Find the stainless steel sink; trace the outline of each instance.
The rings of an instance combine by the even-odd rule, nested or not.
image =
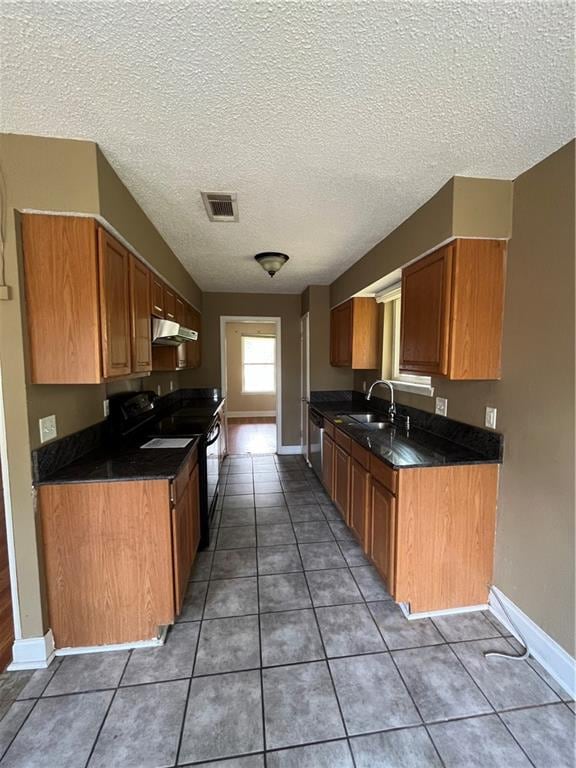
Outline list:
[[[351,418],[361,423],[366,424],[374,423],[375,422],[382,423],[381,417],[376,414],[370,413],[365,413],[363,414],[346,414]]]
[[[391,422],[371,422],[364,425],[367,429],[372,430],[384,430],[393,428],[394,424]]]

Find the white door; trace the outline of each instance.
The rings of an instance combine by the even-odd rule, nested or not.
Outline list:
[[[310,395],[309,349],[309,312],[301,317],[301,443],[303,456],[308,457],[308,403]]]

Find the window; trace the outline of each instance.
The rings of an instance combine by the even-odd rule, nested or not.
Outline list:
[[[382,363],[382,378],[391,380],[397,389],[422,394],[433,395],[433,389],[430,376],[403,373],[399,371],[400,354],[401,304],[401,286],[397,284],[385,290],[377,297],[377,301],[384,304],[384,317]]]
[[[275,354],[276,338],[267,336],[242,336],[242,393],[275,393]]]

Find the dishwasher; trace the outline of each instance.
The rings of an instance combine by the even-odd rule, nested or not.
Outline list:
[[[324,430],[323,425],[323,417],[311,409],[309,412],[309,461],[314,471],[320,480],[322,480],[322,449],[323,441],[322,439]]]

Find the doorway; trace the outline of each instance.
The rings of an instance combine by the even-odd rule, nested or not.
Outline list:
[[[310,334],[309,313],[305,313],[301,318],[300,334],[301,342],[301,407],[300,411],[301,423],[301,430],[300,428],[302,453],[308,461],[308,444],[309,440],[308,431],[308,404],[310,396]]]
[[[226,399],[227,445],[229,454],[274,454],[280,444],[281,409],[280,404],[280,318],[221,317],[221,346],[222,390]]]

